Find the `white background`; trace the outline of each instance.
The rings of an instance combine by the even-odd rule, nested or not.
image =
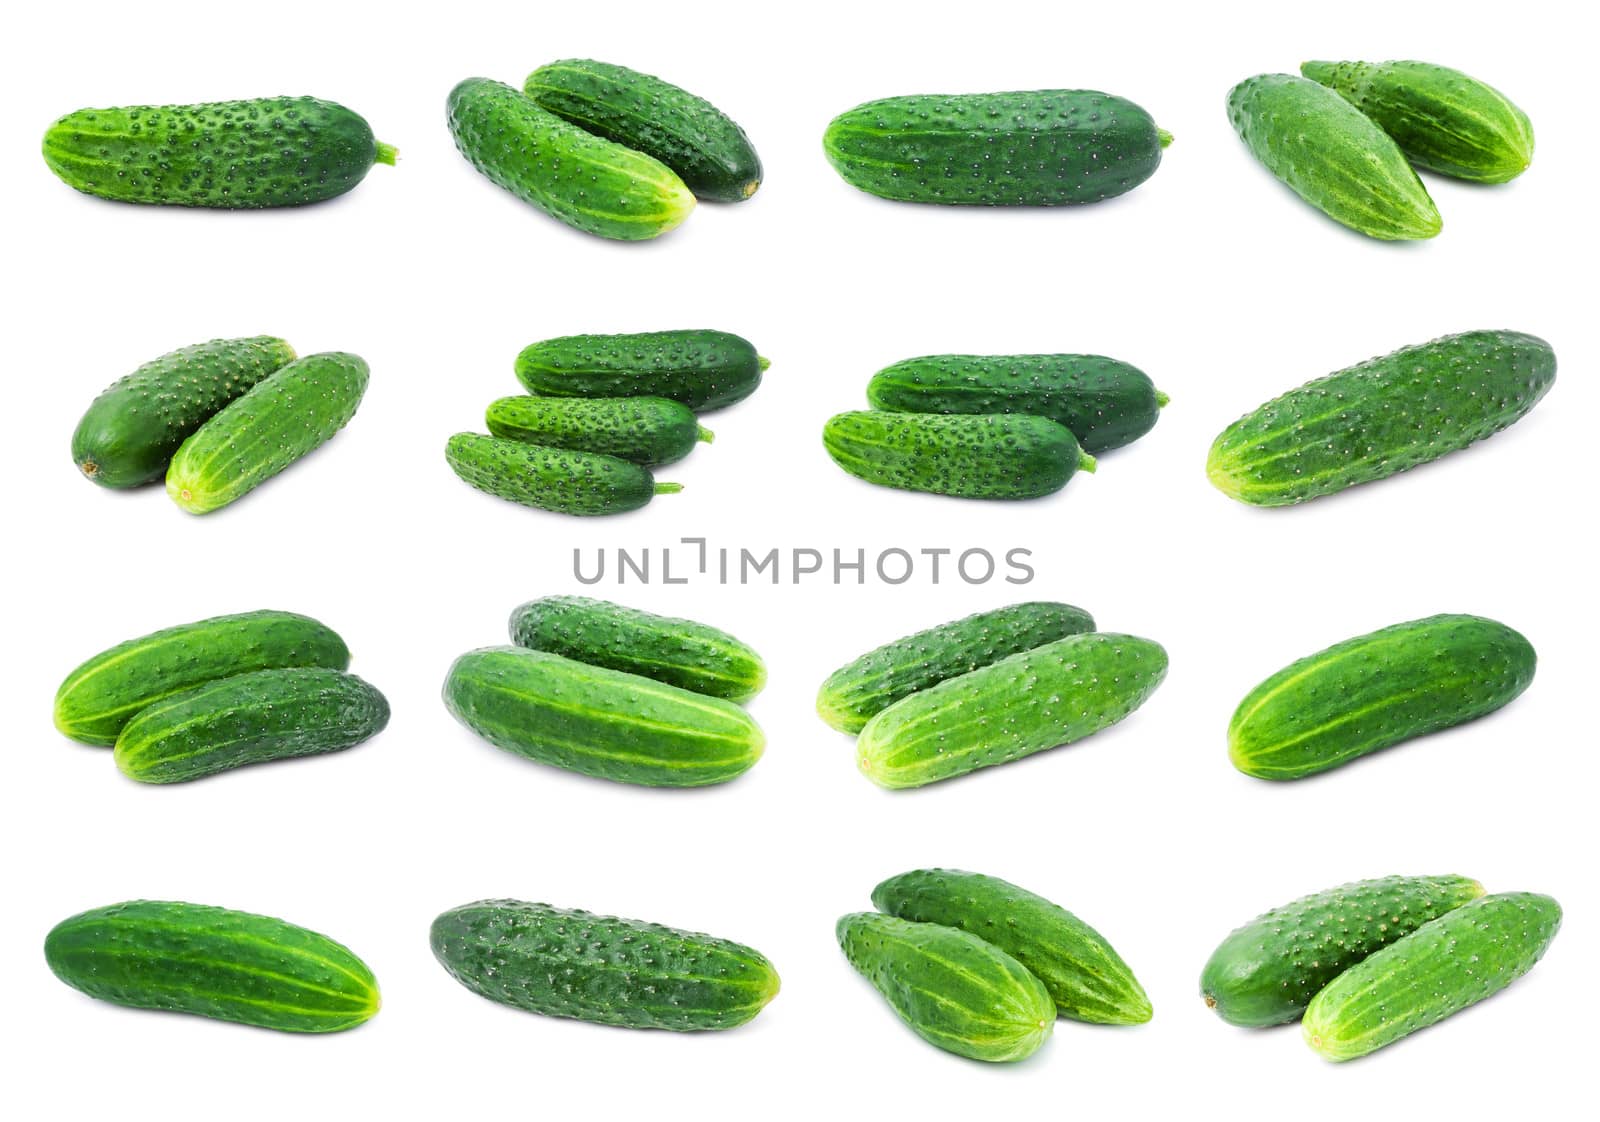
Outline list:
[[[5,1102],[21,1117],[189,1118],[479,1116],[809,1117],[813,1114],[1332,1117],[1539,1110],[1585,1087],[1595,983],[1593,645],[1593,122],[1584,39],[1550,4],[836,5],[482,4],[341,6],[280,0],[267,7],[155,3],[38,5],[5,33],[3,163],[10,504],[3,789]],[[1026,588],[916,579],[904,585],[602,586],[589,592],[729,627],[768,656],[772,686],[752,706],[771,740],[766,758],[740,781],[703,792],[640,791],[556,772],[492,749],[452,723],[437,694],[455,654],[502,641],[509,609],[534,595],[573,591],[573,548],[662,546],[694,534],[733,548],[1029,547],[1039,578]],[[1359,1064],[1328,1066],[1287,1029],[1241,1032],[1204,1010],[1195,978],[1215,942],[1261,909],[1351,878],[1451,871],[1561,898],[1568,921],[1544,964],[1503,996]],[[917,792],[885,793],[855,773],[851,745],[812,715],[814,687],[838,663],[909,630],[1025,597],[1066,599],[1170,649],[1168,683],[1126,724],[1077,746]],[[344,755],[248,770],[170,789],[139,787],[50,727],[50,696],[67,670],[105,645],[167,625],[261,606],[305,611],[339,628],[395,713],[385,735]],[[758,396],[709,420],[719,439],[662,475],[688,485],[633,516],[585,521],[527,511],[470,491],[444,465],[443,442],[507,392],[519,347],[556,334],[714,325],[749,336],[774,363]],[[1057,899],[1107,934],[1152,994],[1155,1021],[1128,1031],[1063,1023],[1037,1057],[1011,1068],[969,1063],[920,1043],[841,959],[831,929],[886,874],[939,863],[996,873]],[[571,55],[618,61],[691,87],[737,117],[760,147],[768,181],[748,205],[703,207],[659,243],[621,246],[571,232],[478,178],[455,152],[442,118],[447,90],[474,73],[516,83],[538,63]],[[1535,166],[1513,185],[1485,189],[1428,178],[1445,224],[1433,243],[1390,246],[1347,233],[1295,199],[1247,156],[1222,109],[1231,83],[1308,57],[1429,58],[1494,81],[1530,113],[1539,132]],[[1156,430],[1053,498],[1021,505],[971,503],[871,489],[833,468],[818,439],[829,413],[859,406],[872,371],[914,353],[1096,351],[1136,362],[1173,398]],[[1295,510],[1251,511],[1209,488],[1201,468],[1211,436],[1259,401],[1331,369],[1442,334],[1489,326],[1531,331],[1555,344],[1562,375],[1544,405],[1492,442],[1406,476]],[[67,452],[75,419],[101,387],[157,353],[212,337],[261,333],[366,356],[374,375],[360,415],[331,445],[225,512],[193,519],[154,490],[113,494],[78,479]],[[820,134],[832,114],[880,95],[1049,87],[1099,87],[1137,100],[1177,137],[1153,179],[1123,199],[1074,211],[947,210],[882,203],[844,186],[821,156]],[[526,1015],[470,996],[430,959],[426,927],[441,909],[499,894],[646,918],[738,938],[773,958],[785,989],[754,1024],[719,1036],[630,1032]],[[1266,786],[1227,765],[1224,726],[1239,696],[1283,663],[1352,634],[1439,611],[1480,612],[1524,630],[1542,657],[1529,693],[1497,716],[1297,785]],[[381,978],[385,1010],[357,1032],[309,1039],[92,1003],[54,980],[38,951],[45,931],[69,913],[131,897],[184,898],[279,915],[347,941]],[[36,152],[47,123],[78,106],[194,101],[306,92],[352,105],[402,154],[343,199],[297,212],[234,214],[120,207],[78,195],[51,177]]]

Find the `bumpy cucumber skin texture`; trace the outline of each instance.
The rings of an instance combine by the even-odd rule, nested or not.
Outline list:
[[[503,83],[484,78],[467,78],[453,89],[447,101],[448,122],[458,150],[485,178],[577,230],[616,240],[647,240],[672,230],[684,220],[696,204],[692,192],[672,170],[654,158],[597,136],[544,110],[524,94]]]
[[[969,932],[936,924],[915,923],[876,913],[855,913],[840,918],[835,929],[839,943],[850,964],[876,987],[900,1018],[928,1043],[959,1055],[988,1062],[1019,1061],[1034,1053],[1052,1033],[1057,1014],[1056,1005],[1042,982],[1011,955]]]
[[[682,460],[702,441],[711,442],[711,433],[697,425],[693,412],[682,404],[664,398],[564,399],[522,395],[497,399],[487,408],[486,423],[492,436],[548,447],[608,455],[646,466],[658,466]]]
[[[504,646],[470,652],[455,660],[444,686],[444,701],[451,713],[467,727],[495,746],[544,764],[603,779],[654,787],[695,787],[727,782],[752,767],[764,750],[764,735],[754,720],[735,704],[648,679],[522,647]]]
[[[858,737],[858,764],[863,773],[881,786],[892,789],[918,787],[1071,743],[1122,720],[1140,706],[1161,683],[1168,667],[1165,650],[1152,641],[1121,634],[1094,633],[1071,636],[1015,655],[904,698],[871,718]]]
[[[1070,429],[1085,452],[1097,453],[1126,445],[1151,430],[1168,400],[1142,371],[1126,363],[1102,356],[1071,354],[1034,354],[1030,355],[934,355],[903,360],[879,371],[868,383],[867,398],[873,409],[916,413],[955,414],[1026,414],[1048,417]]]
[[[566,336],[533,343],[518,354],[515,374],[532,395],[593,398],[657,396],[676,401],[697,412],[719,409],[745,399],[757,389],[768,363],[747,340],[730,333],[705,328],[641,333]]]
[[[92,997],[125,1006],[185,1013],[282,1031],[304,1033],[336,1032],[359,1025],[379,1011],[380,995],[371,970],[346,947],[322,935],[275,918],[206,905],[157,901],[132,901],[87,911],[61,922],[47,936],[44,949],[49,967],[62,981]]]
[[[1095,630],[1094,620],[1088,612],[1068,604],[1051,602],[1027,602],[979,613],[926,629],[869,651],[833,672],[819,689],[816,706],[820,716],[831,727],[850,734],[858,733],[873,716],[905,697],[952,678],[1060,638]]]
[[[1044,983],[1060,1015],[1076,1020],[1104,1024],[1142,1024],[1152,1019],[1150,1000],[1126,963],[1097,931],[1060,906],[999,878],[959,870],[927,869],[900,874],[879,884],[872,893],[873,905],[883,912],[906,920],[961,928],[1011,955]]]
[[[1427,923],[1402,940],[1380,949],[1336,978],[1312,1000],[1301,1024],[1306,1042],[1326,1059],[1337,1062],[1364,1056],[1497,993],[1529,971],[1540,960],[1559,930],[1563,911],[1552,897],[1530,893],[1509,893],[1483,897]]]
[[[135,487],[161,480],[174,453],[200,425],[233,400],[296,357],[293,347],[279,338],[262,336],[237,339],[218,339],[173,351],[147,362],[103,391],[84,414],[72,436],[72,459],[87,478],[113,490]]]
[[[1438,876],[1393,876],[1350,883],[1304,897],[1266,912],[1230,933],[1211,955],[1201,973],[1200,988],[1205,1001],[1223,1020],[1238,1026],[1263,1027],[1297,1020],[1319,991],[1354,964],[1444,914],[1484,895],[1479,882],[1456,875]]]
[[[1507,705],[1532,683],[1538,657],[1522,634],[1495,621],[1474,615],[1438,615],[1396,625],[1345,641],[1294,662],[1253,689],[1238,706],[1229,724],[1229,755],[1238,770],[1261,779],[1293,780],[1325,771],[1403,741],[1476,719]]]
[[[1506,428],[1530,411],[1555,382],[1556,358],[1549,344],[1529,334],[1487,329],[1448,336],[1366,361],[1290,390],[1229,425],[1215,440],[1208,455],[1207,472],[1212,483],[1230,497],[1251,505],[1274,507],[1295,504],[1399,473],[1456,451]]]
[[[1393,138],[1413,165],[1452,177],[1483,183],[1503,183],[1521,174],[1531,163],[1534,145],[1533,127],[1526,114],[1495,88],[1450,68],[1417,61],[1392,61],[1380,63],[1307,61],[1301,65],[1302,76],[1335,90]]]
[[[1368,236],[1383,240],[1428,239],[1438,234],[1443,225],[1433,201],[1398,146],[1381,128],[1337,93],[1308,79],[1282,74],[1264,74],[1241,82],[1228,93],[1228,114],[1236,132],[1263,165],[1305,201],[1337,221]]]
[[[752,1020],[778,992],[781,981],[771,963],[754,949],[728,940],[651,923],[514,900],[483,900],[444,912],[431,924],[430,941],[436,959],[464,987],[493,1001],[541,1014],[622,1027],[690,1032],[730,1029]]]
[[[350,652],[340,636],[315,619],[289,612],[266,610],[210,618],[157,631],[119,644],[88,659],[68,674],[56,693],[53,722],[61,733],[84,744],[113,745],[126,724],[140,711],[161,700],[213,680],[254,671],[292,667],[322,667],[342,671],[349,666]]]
[[[846,182],[868,193],[891,200],[946,204],[1046,206],[1097,202],[1130,191],[1154,174],[1170,136],[1157,128],[1147,112],[1132,102],[1094,90],[1040,90],[984,94],[893,97],[863,104],[836,117],[826,129],[824,146],[828,159]]]
[[[611,456],[531,445],[525,442],[460,432],[450,438],[446,448],[446,460],[461,479],[477,489],[515,503],[558,513],[582,516],[597,516],[624,513],[644,507],[655,494],[677,492],[682,487],[675,483],[657,483],[648,468]]]
[[[342,105],[308,97],[281,97],[202,104],[79,110],[57,120],[44,135],[43,154],[52,171],[68,185],[91,195],[122,202],[234,209],[296,206],[330,199],[355,187],[376,162],[394,164],[395,150],[376,141],[366,120]]]
[[[635,674],[694,692],[739,704],[759,694],[768,679],[765,664],[757,652],[728,633],[691,620],[658,615],[606,601],[578,596],[551,596],[524,603],[513,611],[509,625],[510,637],[516,645],[631,674]]]
[[[590,132],[653,157],[673,170],[698,198],[737,203],[755,194],[762,179],[762,165],[744,130],[711,103],[661,79],[623,66],[585,59],[568,59],[550,63],[534,71],[524,82],[523,92],[542,108]]]

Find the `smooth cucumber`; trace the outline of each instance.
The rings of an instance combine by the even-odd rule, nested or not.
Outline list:
[[[769,364],[747,340],[727,332],[707,329],[687,329],[625,334],[589,334],[565,336],[531,344],[518,353],[515,374],[532,395],[597,398],[655,396],[674,400],[697,412],[716,410],[743,400],[757,389]]]
[[[513,440],[459,432],[446,445],[446,460],[461,479],[477,489],[512,502],[564,514],[593,516],[623,513],[644,507],[655,495],[681,492],[681,484],[656,481],[647,468],[612,456],[544,447]]]
[[[487,408],[486,423],[492,436],[548,447],[607,455],[646,466],[658,466],[684,459],[699,442],[711,442],[713,435],[697,424],[693,411],[680,403],[663,398],[643,397],[600,399],[556,398],[521,395],[497,399]]]

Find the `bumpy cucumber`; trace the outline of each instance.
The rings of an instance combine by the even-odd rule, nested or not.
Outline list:
[[[1520,633],[1495,621],[1470,615],[1439,615],[1386,628],[1345,641],[1294,662],[1255,687],[1238,706],[1229,724],[1229,754],[1237,769],[1262,779],[1289,780],[1316,774],[1409,739],[1469,721],[1499,709],[1520,695],[1533,680],[1537,659],[1534,649]]]
[[[769,364],[747,340],[727,332],[705,329],[690,329],[640,333],[566,336],[533,343],[517,355],[515,374],[531,394],[550,396],[595,398],[657,396],[678,402],[697,412],[719,409],[745,399],[757,389]]]
[[[656,481],[648,468],[612,456],[531,445],[520,441],[460,432],[450,438],[446,448],[446,460],[461,479],[481,491],[524,505],[570,515],[593,516],[623,513],[644,507],[654,495],[681,492],[681,484]]]
[[[645,922],[514,900],[482,900],[444,912],[431,924],[430,941],[435,957],[460,984],[487,999],[532,1012],[614,1026],[677,1031],[709,1031],[733,1028],[754,1018],[778,993],[780,980],[770,961],[750,947],[716,937]]]
[[[711,442],[713,434],[698,425],[690,408],[665,398],[645,397],[600,399],[552,398],[523,395],[497,399],[487,408],[486,425],[493,436],[547,447],[603,454],[647,466],[660,466],[685,458],[699,442]]]

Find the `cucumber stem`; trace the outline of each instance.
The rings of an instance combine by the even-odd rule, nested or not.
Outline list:
[[[771,364],[770,360],[765,357],[758,355],[758,366],[760,371],[764,373],[769,368]]]
[[[1169,404],[1170,400],[1169,396],[1163,392],[1157,390],[1155,393],[1155,400],[1158,408],[1164,408]]]
[[[1078,470],[1092,474],[1096,472],[1097,468],[1097,463],[1096,459],[1080,449],[1079,453]]]
[[[675,482],[657,482],[654,486],[654,494],[671,494],[683,491],[683,485]]]
[[[697,426],[698,432],[698,440],[709,444],[715,441],[714,433],[710,430],[702,426]]]
[[[398,149],[393,146],[380,142],[376,142],[374,162],[391,166],[395,166],[398,156]]]
[[[1160,147],[1164,149],[1170,145],[1174,139],[1173,135],[1166,130],[1158,128],[1157,130]]]
[[[759,188],[760,184],[760,179],[755,179],[748,182],[741,188],[741,192],[744,199],[748,199],[754,195]]]

